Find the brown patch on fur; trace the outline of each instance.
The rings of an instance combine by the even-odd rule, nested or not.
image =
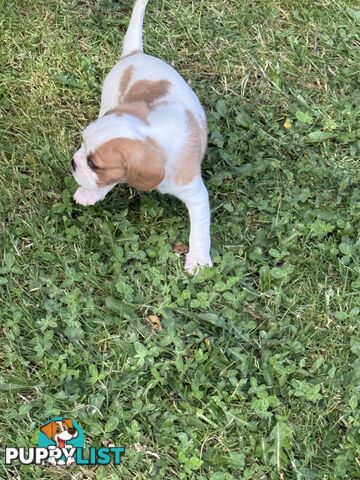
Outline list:
[[[135,140],[126,138],[115,138],[101,145],[94,153],[98,168],[96,171],[98,178],[97,182],[99,187],[116,183],[126,183],[140,191],[147,191],[153,189],[160,184],[164,177],[165,173],[164,167],[165,159],[165,155],[163,151],[156,143],[153,139],[147,137],[146,141]]]
[[[147,118],[150,110],[147,104],[143,100],[142,102],[122,103],[117,107],[105,113],[105,115],[114,114],[121,116],[126,114],[134,116],[141,120],[145,123],[147,123]]]
[[[131,56],[138,55],[136,54],[144,53],[140,50],[135,50],[126,55],[122,56],[120,60],[123,60]]]
[[[188,132],[186,140],[179,158],[178,167],[174,179],[177,184],[182,185],[188,184],[194,180],[196,176],[200,175],[201,171],[201,163],[205,154],[207,145],[207,126],[206,121],[202,122],[196,118],[194,114],[190,110],[186,110],[186,124]]]
[[[150,105],[160,98],[164,97],[168,93],[170,85],[171,85],[169,81],[165,80],[154,81],[146,80],[139,80],[132,85],[123,98],[123,102],[136,102],[143,101]]]
[[[121,100],[129,86],[133,73],[134,67],[132,66],[127,67],[122,75],[120,82],[120,100]]]

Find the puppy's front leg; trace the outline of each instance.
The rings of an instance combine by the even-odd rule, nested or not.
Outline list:
[[[74,195],[74,199],[76,203],[86,206],[93,205],[98,202],[104,199],[107,194],[115,185],[115,184],[107,186],[104,187],[91,189],[87,189],[83,187],[78,188]]]
[[[186,257],[185,269],[189,274],[194,274],[199,267],[207,265],[212,266],[210,254],[210,212],[208,192],[200,176],[194,182],[181,188],[176,191],[175,195],[184,202],[188,210],[190,219],[190,228],[189,251]]]

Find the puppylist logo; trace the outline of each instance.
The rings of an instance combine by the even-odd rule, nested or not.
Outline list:
[[[27,448],[19,447],[5,447],[5,465],[11,465],[16,462],[26,465],[43,465],[47,462],[54,466],[59,465],[105,465],[112,463],[118,466],[121,462],[121,457],[125,452],[125,447],[106,447],[99,448],[91,447],[85,450],[85,435],[80,425],[74,420],[62,417],[56,417],[51,420],[41,427],[38,434],[38,447]]]

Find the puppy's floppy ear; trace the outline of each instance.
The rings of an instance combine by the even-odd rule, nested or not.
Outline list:
[[[150,138],[145,141],[132,140],[132,145],[129,145],[125,152],[126,174],[126,182],[132,187],[140,191],[147,191],[153,189],[161,183],[165,175],[164,162],[165,164],[165,157],[164,153],[158,145]]]
[[[131,186],[141,191],[151,190],[161,183],[165,175],[164,162],[165,164],[165,155],[161,147],[157,145],[155,141],[150,138],[143,140],[125,138],[121,137],[110,140],[99,147],[94,152],[96,165],[99,167],[96,171],[98,179],[98,185],[101,186],[126,182]]]
[[[71,419],[64,419],[66,418],[62,419],[62,422],[69,428],[73,428],[73,424]]]
[[[41,427],[40,430],[43,433],[51,440],[55,431],[55,427],[56,423],[55,422],[51,422]]]

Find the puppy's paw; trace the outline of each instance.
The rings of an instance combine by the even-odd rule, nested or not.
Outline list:
[[[79,187],[75,193],[73,197],[76,203],[85,206],[93,205],[103,199],[105,195],[101,189],[87,189],[83,187]]]
[[[185,267],[185,271],[190,275],[194,275],[200,271],[202,267],[207,266],[211,266],[213,265],[209,254],[199,255],[201,254],[193,255],[190,253],[186,256]]]

